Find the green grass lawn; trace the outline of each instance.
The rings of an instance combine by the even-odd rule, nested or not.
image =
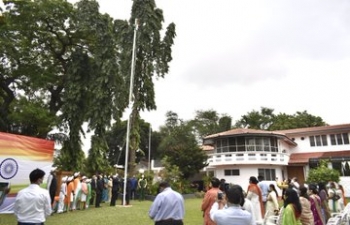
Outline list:
[[[79,210],[72,212],[60,214],[55,214],[47,219],[45,225],[68,225],[72,224],[77,225],[110,225],[114,224],[129,225],[153,225],[154,223],[148,216],[148,211],[152,202],[148,201],[140,202],[136,200],[131,202],[132,206],[130,207],[110,207],[108,203],[102,204],[102,208],[92,208],[85,210]],[[189,225],[199,225],[203,223],[202,213],[200,210],[202,199],[198,198],[194,199],[185,199],[185,213],[184,224]],[[12,214],[0,214],[0,225],[17,225],[15,216]]]

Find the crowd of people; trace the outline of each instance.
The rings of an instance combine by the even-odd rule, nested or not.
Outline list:
[[[249,225],[262,224],[265,219],[272,217],[276,218],[276,224],[283,225],[325,225],[333,213],[341,212],[347,204],[342,186],[334,182],[313,184],[299,184],[297,178],[289,179],[282,182],[272,183],[264,180],[262,176],[257,177],[251,176],[249,180],[249,184],[245,192],[240,185],[227,185],[224,179],[212,178],[210,182],[210,188],[206,193],[202,201],[201,210],[203,211],[204,225]],[[14,211],[18,221],[18,225],[37,224],[43,225],[46,217],[55,212],[60,213],[77,210],[84,210],[94,205],[97,209],[102,201],[109,202],[110,206],[114,206],[124,185],[124,180],[117,175],[107,176],[101,174],[95,175],[90,179],[77,172],[70,176],[62,177],[59,196],[55,196],[56,191],[54,187],[58,182],[53,169],[47,181],[47,191],[39,186],[43,183],[45,172],[37,168],[29,174],[31,184],[26,188],[18,192],[15,202]],[[149,210],[149,217],[155,221],[155,225],[183,225],[183,220],[185,213],[184,200],[182,195],[172,189],[167,181],[161,181],[159,185],[159,191]],[[134,176],[126,181],[126,204],[129,204],[130,198],[135,198],[136,189],[140,190],[139,201],[144,199],[142,188],[147,188],[147,181],[143,175],[138,179]],[[283,191],[280,197],[277,188]],[[29,204],[36,207],[28,207]]]
[[[244,225],[261,224],[269,218],[274,217],[278,225],[308,225],[312,224],[319,225],[326,225],[332,213],[337,213],[342,211],[346,205],[346,201],[343,186],[334,182],[313,184],[299,184],[297,178],[287,179],[282,182],[277,181],[272,183],[264,180],[263,176],[255,177],[253,176],[249,178],[249,184],[245,192],[240,185],[234,185],[230,188],[222,185],[222,180],[215,178],[211,179],[211,187],[206,193],[202,202],[201,209],[203,212],[204,225],[226,225],[235,224]],[[279,196],[277,189],[282,190],[282,196]]]
[[[71,176],[66,176],[62,177],[61,184],[59,188],[59,195],[54,197],[55,189],[57,186],[55,171],[53,170],[48,178],[47,189],[49,190],[53,211],[59,213],[77,210],[84,210],[92,206],[99,208],[101,203],[109,203],[111,207],[117,205],[118,196],[122,196],[124,187],[124,179],[117,174],[113,175],[108,175],[100,174],[94,175],[90,178],[85,176],[81,176],[80,172],[76,172]],[[130,205],[130,199],[134,199],[139,196],[139,200],[145,200],[145,190],[147,186],[147,181],[143,175],[138,179],[134,176],[127,179],[125,197],[126,205]],[[119,199],[123,201],[123,197]]]
[[[62,178],[61,185],[59,191],[59,196],[55,196],[57,183],[57,179],[54,168],[51,172],[47,181],[47,190],[40,187],[43,184],[45,173],[42,169],[35,169],[29,174],[30,184],[28,187],[21,190],[17,194],[14,206],[14,212],[17,218],[18,225],[44,225],[46,218],[55,212],[60,213],[77,210],[78,209],[83,210],[94,204],[96,208],[100,207],[101,201],[109,201],[111,206],[115,206],[119,189],[124,186],[124,179],[120,178],[117,174],[112,176],[104,176],[103,174],[95,175],[90,179],[85,176],[81,176],[79,171],[72,176],[67,176]],[[172,190],[168,182],[162,180],[159,185],[159,192],[152,204],[149,213],[149,217],[155,221],[155,225],[183,225],[183,218],[185,213],[184,200],[181,194]],[[143,174],[137,181],[135,176],[127,180],[126,186],[127,190],[126,195],[126,204],[129,204],[130,198],[134,198],[137,188],[140,192],[139,201],[143,200],[147,183],[146,179]]]

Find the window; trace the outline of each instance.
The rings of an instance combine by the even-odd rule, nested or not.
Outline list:
[[[237,151],[236,146],[237,148],[236,143],[236,139],[232,137],[230,138],[229,139],[229,146],[230,152],[236,152]]]
[[[240,170],[238,169],[233,169],[229,170],[224,170],[224,175],[227,176],[239,176],[240,174]]]
[[[348,133],[341,133],[337,134],[332,134],[330,135],[331,145],[344,145],[349,144],[349,137]]]
[[[350,166],[348,162],[332,162],[332,168],[336,170],[340,173],[340,176],[350,176]]]
[[[327,136],[325,135],[317,135],[315,136],[309,136],[310,144],[310,146],[314,147],[315,146],[327,146],[328,144],[327,140]]]
[[[275,180],[276,176],[276,174],[275,169],[258,169],[258,176],[263,176],[265,180],[269,180],[271,181]]]

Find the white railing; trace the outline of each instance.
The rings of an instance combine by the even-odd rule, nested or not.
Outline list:
[[[219,153],[209,154],[208,160],[209,166],[225,165],[236,164],[263,164],[284,165],[288,165],[289,159],[289,155],[285,153],[271,152],[228,152],[224,153]]]

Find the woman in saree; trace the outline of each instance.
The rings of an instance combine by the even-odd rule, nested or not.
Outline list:
[[[318,194],[321,200],[321,212],[325,222],[326,224],[328,220],[331,216],[330,211],[328,204],[328,194],[326,190],[325,183],[321,182],[319,183],[318,184]]]
[[[326,224],[323,215],[322,217],[321,206],[321,200],[318,194],[317,186],[314,184],[309,184],[308,189],[309,199],[311,207],[311,210],[313,214],[314,220],[314,225],[324,225]]]
[[[248,199],[252,202],[253,206],[253,209],[256,221],[262,221],[264,213],[264,207],[262,199],[262,194],[260,189],[258,185],[257,186],[258,182],[257,178],[252,176],[249,180],[250,185],[249,183],[247,194],[247,199]]]
[[[309,200],[309,196],[307,192],[308,192],[307,188],[303,185],[299,187],[300,192],[300,196],[299,198],[302,209],[300,220],[303,225],[307,225],[314,224],[314,219],[313,214],[311,210],[311,205]]]
[[[284,210],[283,209],[282,221],[282,225],[301,225],[300,218],[302,212],[302,208],[300,202],[299,197],[297,193],[294,189],[290,188],[288,188],[285,193]]]
[[[277,215],[279,211],[278,194],[275,188],[275,186],[274,184],[270,184],[269,187],[269,192],[267,198],[266,208],[265,210],[266,212],[265,217],[269,218],[268,217]]]

